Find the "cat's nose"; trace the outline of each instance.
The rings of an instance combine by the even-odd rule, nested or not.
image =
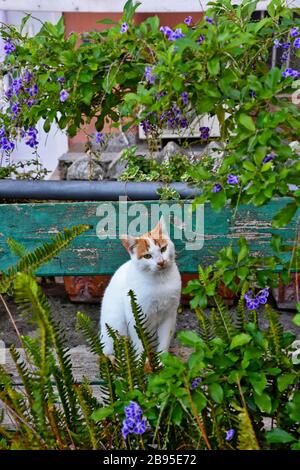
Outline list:
[[[162,260],[157,262],[157,266],[162,267],[164,267],[165,263],[165,262],[166,261]]]

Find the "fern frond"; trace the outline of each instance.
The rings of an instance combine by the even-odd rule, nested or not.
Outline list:
[[[99,365],[100,377],[106,382],[99,387],[102,393],[104,402],[110,404],[114,404],[116,399],[115,388],[114,384],[115,378],[112,364],[109,358],[103,354],[99,357]]]
[[[270,305],[266,304],[265,307],[265,313],[268,320],[269,325],[268,332],[268,336],[270,347],[275,354],[277,360],[279,361],[282,353],[283,343],[283,328],[279,321],[279,317],[278,313],[273,310]]]
[[[103,346],[99,338],[99,332],[97,327],[95,323],[86,315],[81,312],[77,312],[77,324],[76,326],[79,331],[82,331],[83,334],[88,343],[90,350],[97,355],[103,354]]]
[[[225,305],[220,297],[214,295],[214,299],[216,304],[216,309],[213,309],[212,316],[212,322],[215,336],[219,337],[228,343],[230,343],[233,336],[234,336],[236,329],[233,320],[232,316]]]
[[[260,450],[259,446],[251,420],[247,411],[245,408],[236,408],[239,412],[237,416],[238,422],[238,450]]]
[[[21,258],[25,256],[26,252],[26,250],[24,246],[20,243],[13,239],[14,238],[9,237],[6,241],[12,253]]]
[[[158,370],[160,366],[158,356],[155,351],[156,337],[156,332],[152,331],[149,331],[149,328],[147,318],[143,313],[141,307],[137,303],[136,298],[134,293],[131,289],[128,294],[130,298],[132,311],[135,321],[135,328],[138,336],[143,346],[144,351],[147,358],[152,371]]]
[[[248,287],[247,283],[243,285],[243,286],[237,306],[237,319],[236,324],[237,328],[240,332],[245,330],[246,318],[245,305],[245,301],[244,297],[247,291],[248,291]]]
[[[78,225],[80,226],[75,226],[70,229],[64,229],[64,233],[58,233],[52,241],[44,244],[33,251],[25,255],[13,266],[8,268],[7,273],[3,273],[0,283],[0,293],[6,293],[14,281],[14,280],[18,272],[29,273],[33,273],[42,265],[52,260],[61,250],[65,248],[79,235],[91,227],[87,225]]]
[[[195,311],[199,324],[199,333],[201,337],[205,342],[207,345],[214,336],[214,332],[212,331],[212,327],[210,319],[206,316],[202,309],[196,306]]]
[[[116,375],[122,377],[128,391],[134,390],[139,384],[143,389],[143,383],[140,372],[140,364],[138,355],[136,350],[131,340],[127,337],[120,337],[118,338],[120,353],[119,357],[116,355]]]
[[[91,418],[92,412],[99,407],[98,401],[93,397],[92,392],[89,385],[86,379],[80,386],[76,385],[74,387],[81,409],[84,420],[84,425],[85,429],[88,433],[93,450],[97,450],[99,447],[98,440],[99,442],[99,437],[97,431],[97,426],[95,422]]]

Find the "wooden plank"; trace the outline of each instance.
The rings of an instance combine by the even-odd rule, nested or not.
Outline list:
[[[39,275],[50,275],[54,276],[71,275],[88,275],[111,274],[123,263],[128,259],[128,254],[124,249],[119,239],[119,226],[117,226],[117,238],[101,240],[97,237],[96,228],[100,218],[97,214],[97,208],[106,203],[92,202],[75,202],[69,203],[0,204],[0,270],[4,271],[17,259],[9,251],[6,241],[7,237],[12,237],[24,245],[27,250],[31,250],[49,240],[59,231],[77,224],[89,224],[92,228],[80,236],[66,249],[57,257],[38,271]],[[271,223],[273,216],[290,201],[287,197],[273,200],[264,207],[240,206],[233,221],[231,208],[226,207],[219,213],[214,212],[208,203],[204,209],[204,223],[205,237],[203,249],[186,250],[186,239],[175,241],[179,267],[182,272],[197,272],[197,267],[199,263],[206,265],[212,262],[215,258],[217,251],[231,242],[235,243],[240,236],[245,236],[249,242],[251,251],[259,255],[265,255],[270,253],[270,238],[272,233],[279,233],[287,243],[293,244],[296,236],[296,215],[288,226],[279,230],[272,230]],[[143,204],[149,215],[153,207],[158,205],[161,201],[148,201]],[[118,222],[119,208],[119,203],[111,202],[116,212],[116,219]],[[135,203],[128,203],[128,211],[132,207]],[[133,220],[136,216],[128,217],[129,221]]]

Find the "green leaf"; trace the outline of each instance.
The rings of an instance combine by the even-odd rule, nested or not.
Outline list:
[[[296,314],[293,318],[293,322],[295,325],[300,327],[300,313]]]
[[[254,400],[260,411],[268,413],[271,413],[272,408],[272,404],[270,396],[265,393],[259,394],[254,392]]]
[[[246,114],[243,113],[239,115],[238,120],[241,125],[247,129],[252,132],[255,132],[256,128],[253,120],[252,117]]]
[[[251,336],[247,334],[243,333],[242,333],[233,337],[232,341],[231,342],[230,349],[232,349],[243,346],[251,341]]]
[[[205,398],[202,393],[197,390],[194,390],[192,393],[192,397],[193,401],[196,406],[198,413],[199,413],[205,408],[207,404],[207,400]]]
[[[214,76],[218,74],[220,70],[220,64],[219,57],[216,56],[214,57],[208,61],[208,65],[207,65],[210,75]]]
[[[222,403],[224,395],[222,387],[217,383],[213,383],[208,385],[208,391],[210,395],[215,402],[219,404]]]
[[[296,378],[296,374],[292,373],[281,374],[277,379],[277,383],[279,391],[282,392],[288,388],[288,386],[293,384]]]
[[[294,436],[293,436],[289,433],[279,428],[276,428],[266,433],[266,439],[268,443],[275,444],[285,444],[290,442],[294,442],[296,440]]]
[[[49,119],[47,118],[44,123],[43,126],[44,131],[47,133],[50,131],[51,123]]]
[[[273,219],[272,223],[272,227],[275,228],[281,228],[287,225],[291,220],[295,214],[297,210],[297,206],[296,203],[292,202],[292,203],[287,204],[282,210],[277,213]]]
[[[181,405],[177,402],[172,412],[171,418],[174,424],[178,426],[180,425],[183,417],[183,410]]]
[[[99,24],[114,24],[116,25],[120,23],[118,22],[108,18],[103,18],[105,19],[97,20],[96,23]]]
[[[91,418],[96,422],[108,417],[109,416],[111,416],[114,412],[114,408],[112,407],[103,407],[105,408],[100,408],[92,413]]]
[[[181,343],[186,346],[195,347],[203,346],[204,344],[203,340],[201,338],[196,332],[189,330],[185,331],[181,331],[178,333],[178,337]]]

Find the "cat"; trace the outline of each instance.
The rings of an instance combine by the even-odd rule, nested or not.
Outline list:
[[[163,217],[158,224],[149,232],[137,238],[126,236],[121,237],[122,244],[128,252],[131,259],[125,263],[116,271],[104,293],[101,307],[100,324],[100,335],[104,350],[104,354],[108,356],[113,360],[114,356],[113,340],[107,333],[106,323],[120,334],[131,338],[138,354],[143,353],[143,347],[134,327],[135,323],[128,294],[130,290],[134,291],[138,304],[147,318],[149,331],[157,331],[157,352],[164,352],[168,350],[171,339],[175,331],[177,312],[180,300],[181,290],[181,277],[175,261],[175,249],[167,231]]]

